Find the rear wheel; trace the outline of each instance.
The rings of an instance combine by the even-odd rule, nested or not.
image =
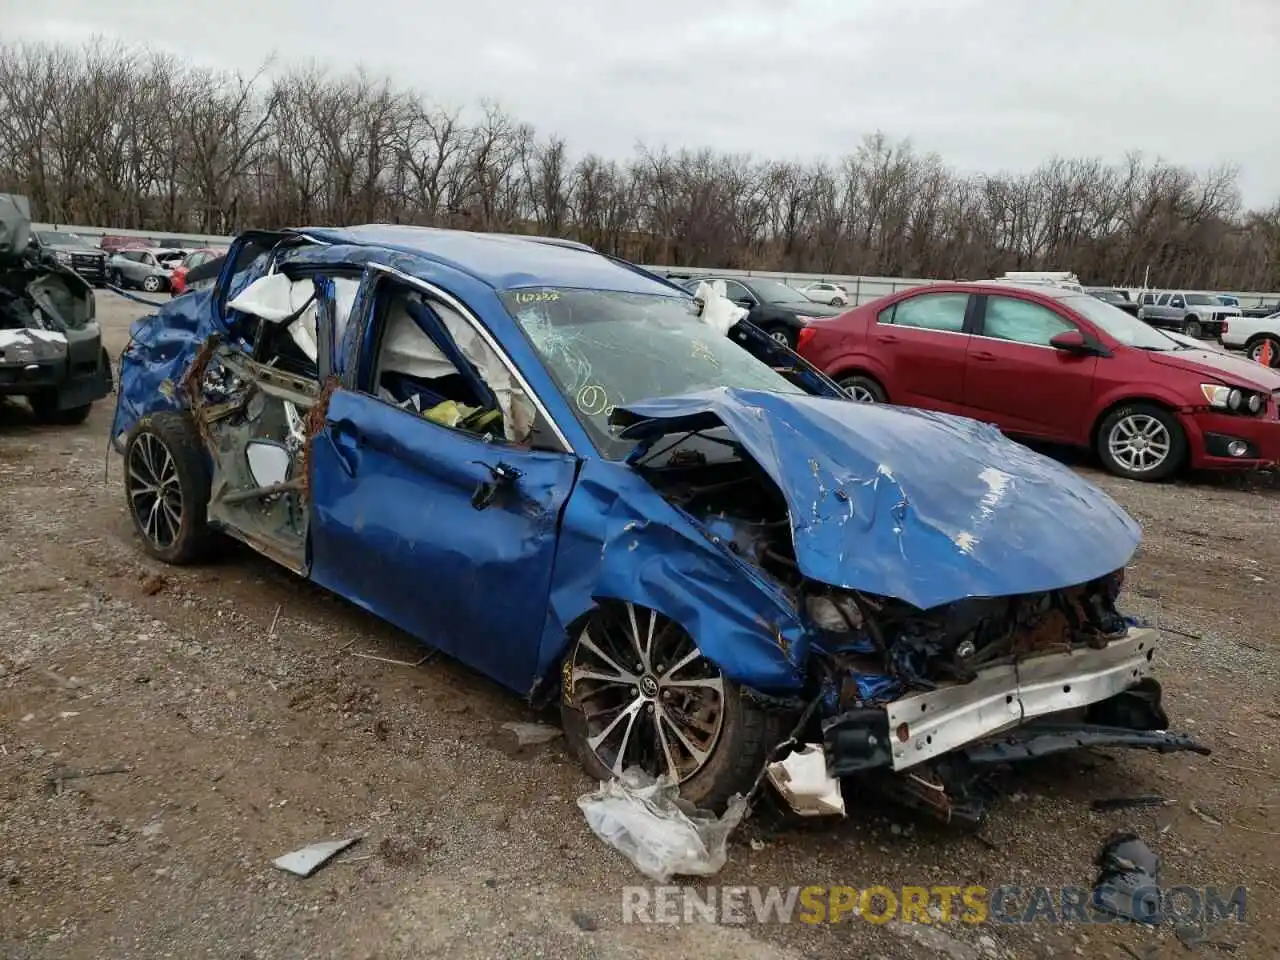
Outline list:
[[[1269,346],[1270,360],[1268,366],[1273,367],[1280,367],[1280,338],[1270,335],[1264,335],[1251,340],[1247,348],[1247,354],[1252,361],[1262,363]]]
[[[122,272],[118,269],[113,269],[108,276],[109,285],[124,289],[124,278]]]
[[[651,610],[628,603],[607,600],[590,616],[567,654],[563,669],[562,720],[568,744],[591,775],[604,781],[637,766],[653,777],[665,775],[679,784],[682,797],[700,807],[721,812],[734,794],[745,794],[751,788],[771,749],[788,733],[788,717],[765,709],[745,698],[739,688],[703,655],[690,635],[675,622]]]
[[[844,376],[838,380],[839,385],[849,393],[852,399],[858,402],[869,403],[883,403],[887,401],[887,396],[882,386],[873,378],[860,374]]]
[[[844,305],[842,300],[838,297],[834,297],[829,301],[829,305],[835,307],[839,307]]]
[[[210,481],[202,447],[194,426],[186,415],[170,412],[162,412],[142,418],[130,432],[124,450],[126,500],[131,517],[147,551],[160,560],[179,565],[194,562],[206,553],[211,536],[207,523],[207,507],[210,491]]]
[[[1110,472],[1126,478],[1145,481],[1165,480],[1178,470],[1186,456],[1187,442],[1181,427],[1171,412],[1150,404],[1139,403],[1120,407],[1108,416],[1099,429],[1097,442],[1098,452],[1104,464]]]
[[[795,348],[796,342],[795,335],[789,328],[779,325],[764,327],[764,330],[771,339],[791,349]]]

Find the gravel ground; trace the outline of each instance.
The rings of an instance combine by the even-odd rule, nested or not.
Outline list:
[[[1165,883],[1249,887],[1248,920],[1200,931],[1048,924],[926,927],[892,924],[624,925],[621,889],[644,879],[590,833],[573,800],[593,787],[558,742],[518,748],[503,722],[541,719],[485,679],[441,657],[414,668],[357,657],[358,653],[416,662],[423,654],[405,635],[239,548],[204,568],[163,568],[140,552],[124,509],[117,458],[106,455],[110,400],[79,428],[37,428],[19,404],[0,407],[0,770],[0,957],[545,957],[854,958],[1134,956],[1150,960],[1191,954],[1271,957],[1280,938],[1277,789],[1275,585],[1280,578],[1280,492],[1236,480],[1137,486],[1077,467],[1114,495],[1143,524],[1146,539],[1127,584],[1130,610],[1162,623],[1161,676],[1174,726],[1193,732],[1215,751],[1211,758],[1095,751],[1044,760],[1008,779],[976,836],[854,796],[846,821],[795,827],[760,815],[736,834],[719,885],[1090,884],[1096,850],[1111,829],[1130,826],[1161,855]],[[272,868],[272,858],[313,841],[355,835],[363,841],[306,881]],[[138,308],[109,293],[99,300],[112,355],[118,355]],[[1170,806],[1097,814],[1090,799],[1158,792]],[[59,781],[59,771],[124,770]]]

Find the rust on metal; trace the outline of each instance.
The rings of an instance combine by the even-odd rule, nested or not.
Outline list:
[[[317,438],[324,428],[330,399],[333,393],[341,385],[337,376],[331,376],[325,382],[315,402],[307,412],[304,425],[305,440],[299,455],[301,459],[299,474],[301,482],[300,498],[304,501],[308,500],[311,481],[312,448]]]

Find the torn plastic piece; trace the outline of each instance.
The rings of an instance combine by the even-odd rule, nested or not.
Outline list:
[[[358,842],[359,837],[314,843],[284,855],[273,861],[274,866],[302,877],[308,877],[335,856]]]
[[[630,768],[619,779],[601,783],[599,790],[579,797],[578,802],[593,833],[627,857],[641,872],[654,881],[665,883],[675,875],[708,876],[716,874],[726,863],[728,837],[745,816],[747,805],[744,797],[737,795],[730,799],[723,817],[699,810],[679,798],[676,785],[665,777],[655,781],[640,769]]]
[[[828,775],[824,752],[818,745],[808,744],[784,759],[770,764],[767,769],[768,780],[795,812],[803,816],[829,816],[846,814],[839,781]]]
[[[513,732],[519,746],[528,746],[546,743],[560,736],[562,731],[550,725],[538,723],[512,722],[503,723],[501,728]]]
[[[1135,833],[1115,832],[1104,844],[1094,862],[1101,868],[1093,892],[1093,904],[1096,909],[1116,916],[1151,924],[1159,923],[1161,916],[1161,895],[1158,885],[1160,860]]]
[[[749,311],[739,306],[727,297],[724,280],[715,280],[710,283],[704,281],[699,284],[694,295],[695,301],[702,304],[700,315],[702,320],[724,337],[736,324],[748,315]]]

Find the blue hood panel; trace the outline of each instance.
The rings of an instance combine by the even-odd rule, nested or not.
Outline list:
[[[799,395],[724,388],[619,407],[613,421],[627,427],[622,437],[646,442],[628,458],[635,462],[657,437],[724,425],[780,489],[788,504],[797,562],[805,577],[826,584],[899,599],[923,610],[969,597],[992,597],[1041,592],[1086,582],[1126,566],[1140,541],[1140,527],[1111,498],[1066,467],[1011,440],[991,426],[965,418],[914,409]]]

